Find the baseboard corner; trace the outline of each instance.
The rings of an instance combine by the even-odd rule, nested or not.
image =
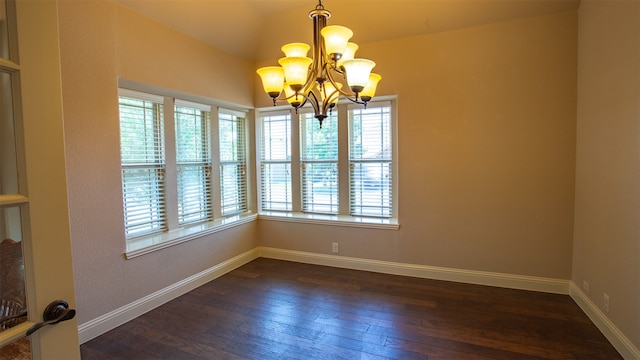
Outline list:
[[[579,286],[571,281],[569,295],[602,333],[616,349],[624,359],[640,359],[640,351],[612,321],[592,302],[587,294],[583,292]]]

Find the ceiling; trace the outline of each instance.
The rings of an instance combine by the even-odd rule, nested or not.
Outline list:
[[[318,0],[114,0],[126,7],[227,52],[255,61],[280,57],[279,46],[289,42],[312,42],[312,23],[308,16],[309,11],[315,8]],[[574,10],[579,7],[579,0],[323,0],[323,6],[333,14],[327,23],[347,26],[355,32],[352,41],[359,44],[444,31],[508,20]]]

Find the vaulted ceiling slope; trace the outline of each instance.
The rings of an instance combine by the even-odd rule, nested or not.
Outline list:
[[[278,57],[280,45],[290,42],[312,42],[312,24],[307,13],[317,5],[317,0],[114,0],[119,3],[143,15],[150,17],[175,29],[227,52],[256,61]],[[527,17],[536,16],[578,9],[579,0],[323,0],[323,6],[333,14],[327,23],[347,26],[355,32],[352,41],[360,44],[450,30]]]

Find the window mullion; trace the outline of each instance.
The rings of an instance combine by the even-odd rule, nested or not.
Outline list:
[[[257,144],[255,134],[255,130],[254,126],[255,122],[255,111],[249,111],[244,119],[245,133],[245,173],[246,185],[247,209],[248,213],[257,210],[256,191],[256,177],[253,169],[255,169],[255,162],[253,157],[255,153],[255,149],[252,144]]]
[[[291,167],[291,178],[292,200],[292,210],[295,212],[302,212],[302,198],[301,175],[302,170],[300,158],[300,150],[301,146],[300,139],[300,122],[301,115],[297,114],[294,110],[291,110]]]
[[[174,99],[169,97],[165,97],[164,102],[164,118],[165,140],[165,189],[167,226],[169,231],[179,228],[178,215],[177,173],[176,151]]]
[[[263,187],[262,185],[264,180],[263,177],[264,159],[263,161],[262,149],[264,145],[263,132],[263,121],[260,116],[259,112],[254,112],[254,122],[255,126],[254,129],[255,148],[253,149],[256,156],[255,182],[256,186],[255,192],[256,196],[256,210],[262,210],[263,206]]]
[[[393,217],[398,218],[398,198],[399,200],[398,191],[398,183],[399,185],[398,176],[398,130],[397,103],[396,99],[392,99],[390,106],[391,126],[391,135],[392,157],[389,171],[392,179],[391,186],[392,184],[392,211]]]
[[[221,194],[221,172],[219,130],[219,107],[215,106],[212,106],[210,114],[210,128],[211,144],[218,144],[211,147],[211,160],[212,164],[210,182],[211,180],[212,198],[212,210],[214,219],[218,219],[222,217]]]
[[[349,163],[349,150],[348,146],[349,140],[349,134],[348,113],[346,104],[338,104],[338,170],[339,204],[339,215],[349,215],[350,208]]]

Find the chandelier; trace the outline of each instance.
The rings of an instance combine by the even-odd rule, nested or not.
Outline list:
[[[352,102],[366,106],[373,96],[381,76],[371,72],[375,65],[373,61],[366,59],[354,58],[358,45],[349,41],[353,34],[351,30],[343,26],[333,25],[327,26],[326,21],[332,14],[322,6],[322,0],[309,14],[314,26],[313,49],[313,58],[306,57],[311,46],[304,43],[292,43],[281,46],[285,56],[278,61],[281,66],[270,66],[261,68],[256,71],[261,78],[264,90],[273,100],[274,107],[278,100],[287,102],[297,110],[310,102],[321,129],[322,122],[337,104],[340,94]],[[344,86],[345,79],[348,86]]]

